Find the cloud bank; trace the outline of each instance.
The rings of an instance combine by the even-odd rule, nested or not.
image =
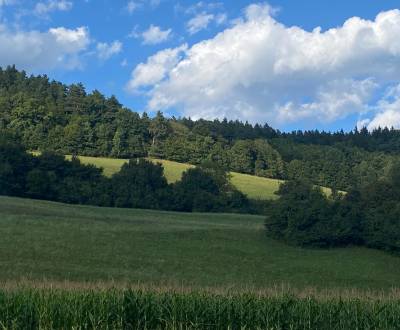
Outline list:
[[[150,110],[178,109],[183,115],[195,118],[228,118],[261,122],[266,121],[280,127],[293,123],[330,123],[353,115],[370,128],[380,125],[400,127],[400,93],[393,92],[400,81],[400,10],[383,11],[372,21],[356,17],[348,19],[342,26],[325,31],[317,27],[311,32],[296,26],[285,26],[276,19],[272,8],[266,4],[253,4],[246,8],[242,17],[236,20],[234,24],[211,39],[202,41],[189,47],[185,45],[174,49],[163,50],[152,56],[135,68],[127,87],[131,92],[145,91],[149,96],[148,105]]]

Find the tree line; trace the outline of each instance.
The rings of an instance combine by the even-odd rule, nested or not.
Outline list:
[[[334,191],[331,197],[327,197],[320,189],[306,180],[298,180],[288,181],[281,186],[278,192],[279,198],[270,210],[265,225],[267,235],[293,245],[308,247],[321,247],[325,248],[352,245],[364,246],[392,252],[400,253],[400,163],[396,163],[389,170],[387,176],[353,187],[344,195]]]
[[[102,170],[91,165],[84,165],[74,156],[70,162],[64,156],[48,152],[35,156],[27,152],[22,145],[16,142],[14,138],[3,135],[0,139],[0,195],[14,196],[55,201],[67,203],[113,207],[154,209],[193,212],[253,212],[253,206],[247,198],[230,184],[227,172],[215,163],[204,163],[198,167],[190,169],[184,172],[181,180],[173,184],[168,184],[163,172],[162,164],[155,164],[142,158],[132,159],[122,167],[120,171],[109,178],[103,175]]]
[[[64,154],[126,158],[153,157],[198,165],[206,161],[212,161],[229,170],[261,176],[289,180],[304,178],[318,185],[331,187],[342,190],[348,190],[357,183],[381,177],[400,156],[400,132],[392,129],[378,129],[370,133],[365,129],[352,131],[347,133],[339,132],[300,131],[285,133],[275,130],[268,125],[252,125],[246,122],[222,120],[200,120],[194,121],[189,118],[166,118],[159,112],[152,118],[145,113],[140,114],[123,107],[114,96],[106,97],[98,91],[87,93],[82,84],[65,85],[59,82],[49,80],[48,76],[30,76],[12,66],[0,70],[0,134],[10,133],[18,137],[28,150],[49,151]]]

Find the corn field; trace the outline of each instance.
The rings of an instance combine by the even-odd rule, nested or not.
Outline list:
[[[286,295],[271,297],[252,294],[236,294],[231,295],[202,292],[165,292],[134,289],[75,290],[57,289],[0,289],[0,329],[347,329],[400,329],[400,299],[333,298],[321,299],[317,297],[297,297],[293,295]]]

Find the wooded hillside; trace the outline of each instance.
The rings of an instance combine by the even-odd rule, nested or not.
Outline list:
[[[333,133],[314,131],[283,133],[266,125],[244,123],[239,121],[217,120],[212,121],[200,120],[194,121],[188,118],[166,118],[159,112],[153,119],[145,113],[140,114],[123,107],[114,96],[107,98],[98,91],[87,93],[83,84],[65,85],[59,82],[49,80],[48,76],[29,76],[13,67],[0,70],[0,130],[15,135],[29,150],[54,151],[64,154],[75,154],[91,156],[103,156],[119,158],[133,158],[147,156],[194,164],[199,164],[206,160],[211,160],[233,171],[280,179],[291,179],[306,178],[319,185],[345,190],[352,186],[367,183],[386,174],[392,163],[400,155],[400,131],[381,128],[371,133],[364,129],[346,133],[342,131]]]

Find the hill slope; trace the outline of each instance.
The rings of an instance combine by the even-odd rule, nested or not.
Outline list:
[[[243,215],[211,214],[192,214],[125,209],[87,207],[4,197],[0,197],[0,231],[2,235],[0,242],[0,281],[26,279],[40,280],[44,279],[86,281],[104,280],[127,281],[134,283],[209,286],[266,288],[284,283],[297,288],[312,286],[323,288],[350,288],[387,289],[400,283],[400,258],[376,251],[360,248],[352,248],[329,250],[308,250],[290,247],[266,238],[263,227],[263,217]]]
[[[276,199],[277,195],[274,194],[279,188],[280,183],[284,181],[279,180],[233,172],[231,172],[232,177],[231,179],[234,186],[245,194],[250,198],[255,199]],[[128,160],[120,159],[80,156],[79,158],[83,164],[91,164],[104,169],[105,175],[110,176],[119,171],[121,167]],[[163,165],[166,178],[170,183],[178,181],[184,171],[193,166],[191,165],[165,160],[153,159],[154,162],[159,162]],[[331,191],[328,187],[322,189],[329,195]]]

